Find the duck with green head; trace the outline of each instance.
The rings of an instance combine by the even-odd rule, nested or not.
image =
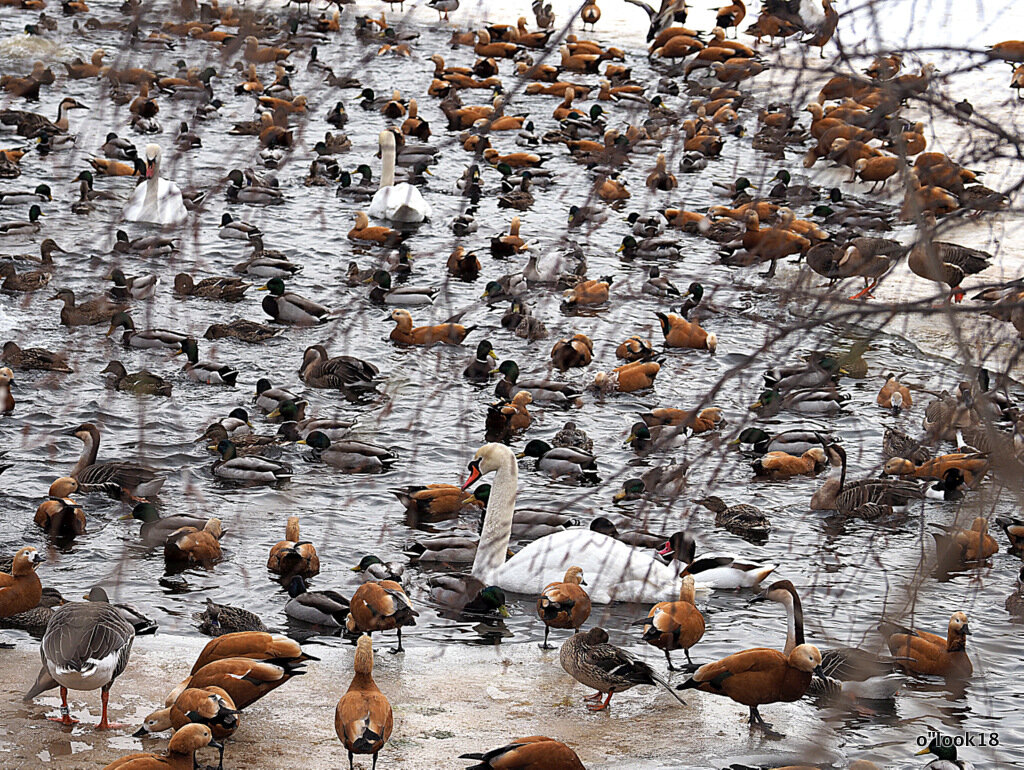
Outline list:
[[[293,468],[289,464],[254,455],[238,456],[236,444],[227,439],[222,439],[215,447],[221,458],[213,464],[211,469],[214,476],[227,480],[267,484],[271,484],[290,479],[294,474]]]
[[[194,338],[188,337],[180,343],[180,348],[174,355],[185,354],[188,360],[183,369],[193,380],[210,384],[225,384],[234,387],[238,375],[238,371],[226,365],[220,365],[211,362],[199,360],[198,343]]]
[[[45,216],[42,212],[39,205],[33,204],[29,211],[29,220],[7,222],[0,225],[0,235],[21,235],[30,234],[40,231],[42,223],[38,221],[41,216]]]

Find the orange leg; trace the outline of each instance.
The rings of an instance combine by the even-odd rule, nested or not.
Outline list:
[[[614,692],[609,692],[604,702],[600,704],[594,703],[587,706],[588,710],[593,711],[599,711],[608,708],[609,703],[612,696]]]
[[[865,278],[866,287],[859,292],[848,298],[852,300],[864,298],[870,298],[874,289],[877,285],[877,280],[871,283]]]
[[[604,693],[598,691],[591,695],[584,696],[584,700],[589,701],[599,701]]]
[[[104,688],[101,693],[102,709],[101,719],[97,726],[99,730],[126,728],[128,725],[117,723],[108,722],[108,701],[109,693],[108,689]]]
[[[61,717],[57,718],[53,717],[49,717],[48,720],[68,725],[78,724],[79,720],[71,718],[67,702],[67,696],[68,690],[64,686],[60,687],[60,692],[62,701],[61,710]]]

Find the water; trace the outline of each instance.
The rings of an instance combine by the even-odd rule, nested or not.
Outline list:
[[[263,570],[269,547],[283,537],[285,516],[298,513],[323,565],[312,587],[352,592],[360,578],[347,569],[369,552],[393,560],[417,534],[389,488],[416,483],[459,482],[483,435],[483,419],[494,388],[469,385],[460,376],[479,340],[490,338],[500,358],[518,360],[524,375],[548,374],[549,350],[556,338],[583,331],[595,341],[595,364],[564,378],[582,385],[616,364],[613,348],[630,333],[661,339],[654,312],[665,304],[639,292],[650,264],[617,260],[627,212],[681,204],[694,211],[723,200],[710,186],[743,173],[760,182],[781,166],[800,170],[799,146],[781,162],[764,160],[745,139],[728,138],[725,156],[698,175],[680,175],[679,190],[651,195],[643,185],[655,155],[635,155],[622,175],[634,198],[595,232],[575,234],[587,254],[590,276],[615,276],[608,306],[566,317],[557,291],[532,290],[529,303],[552,332],[546,341],[527,343],[499,327],[504,306],[487,307],[479,298],[486,281],[522,267],[526,258],[490,258],[487,239],[506,230],[513,212],[496,209],[497,172],[484,168],[485,196],[476,214],[480,231],[459,241],[448,224],[465,206],[454,185],[468,162],[432,98],[417,99],[444,151],[423,191],[435,214],[408,242],[415,257],[412,281],[442,288],[435,307],[412,309],[416,324],[441,321],[458,312],[477,327],[462,348],[400,349],[389,342],[385,310],[369,303],[366,289],[345,286],[344,271],[352,258],[364,268],[378,263],[383,253],[346,240],[356,206],[334,197],[334,187],[303,187],[314,144],[328,128],[324,115],[339,98],[347,105],[353,150],[337,158],[345,169],[367,161],[379,177],[375,137],[388,122],[376,111],[361,111],[355,91],[329,89],[305,69],[306,53],[294,53],[293,87],[315,106],[310,124],[296,128],[298,146],[278,173],[286,203],[276,207],[228,205],[219,183],[228,169],[256,163],[257,139],[226,135],[232,123],[252,117],[252,98],[232,94],[239,76],[209,43],[179,39],[173,52],[126,52],[115,32],[74,33],[67,18],[46,41],[27,41],[19,31],[28,17],[8,12],[0,17],[4,71],[28,72],[35,57],[88,58],[97,46],[170,74],[174,60],[218,67],[215,94],[225,102],[217,119],[194,125],[204,147],[181,154],[172,145],[178,121],[191,119],[193,102],[159,95],[165,175],[186,187],[211,188],[205,209],[181,232],[181,253],[169,258],[121,258],[109,252],[132,180],[97,178],[96,187],[120,194],[85,218],[70,214],[78,173],[111,130],[145,145],[95,81],[58,79],[32,108],[50,117],[64,95],[93,107],[70,118],[79,140],[71,151],[25,155],[22,176],[2,188],[30,189],[44,180],[55,190],[41,234],[30,240],[0,244],[2,252],[34,252],[47,235],[73,254],[59,255],[51,289],[68,286],[82,299],[108,289],[104,276],[117,265],[130,275],[155,271],[163,279],[155,299],[132,303],[136,325],[190,332],[200,339],[201,357],[235,365],[241,372],[236,389],[192,383],[180,372],[181,358],[123,347],[99,327],[60,327],[59,304],[46,302],[47,293],[0,297],[1,337],[69,352],[73,376],[18,372],[17,411],[0,422],[0,442],[16,465],[4,474],[6,551],[46,542],[30,518],[52,478],[69,471],[82,446],[60,432],[88,420],[103,430],[99,459],[141,458],[169,476],[159,500],[162,513],[217,515],[225,522],[224,561],[209,570],[187,569],[178,582],[162,584],[163,558],[138,544],[137,523],[117,520],[129,509],[97,495],[83,497],[89,532],[67,548],[48,547],[42,581],[75,598],[97,582],[153,615],[165,635],[195,634],[191,616],[209,597],[256,611],[269,626],[309,635],[284,617],[285,592]],[[772,562],[803,591],[810,641],[878,647],[873,628],[883,610],[901,613],[924,546],[931,548],[925,522],[1016,512],[1016,499],[989,482],[962,505],[930,503],[899,526],[885,528],[856,521],[838,528],[806,505],[823,478],[752,483],[748,458],[725,450],[725,440],[754,417],[746,409],[760,391],[760,370],[816,348],[848,349],[880,324],[811,322],[747,362],[778,330],[825,310],[782,290],[799,284],[799,267],[786,263],[770,284],[753,271],[723,267],[711,243],[681,235],[685,258],[661,268],[679,287],[700,279],[713,312],[704,324],[720,338],[718,356],[690,350],[667,353],[653,393],[595,397],[570,414],[536,408],[528,438],[549,438],[570,418],[595,439],[602,482],[582,487],[545,478],[524,461],[520,469],[519,506],[570,511],[586,521],[599,514],[625,513],[653,532],[695,529],[702,552],[734,551],[745,558]],[[1001,607],[1021,564],[1003,552],[980,570],[922,582],[914,615],[921,627],[940,633],[956,608],[969,614],[975,675],[964,691],[937,689],[935,681],[909,681],[892,712],[866,716],[838,710],[822,712],[848,754],[906,768],[924,730],[1000,732],[999,766],[1021,765],[1015,652],[1020,633]],[[284,450],[298,475],[279,487],[241,488],[212,479],[213,456],[196,439],[209,423],[240,405],[249,408],[258,431],[273,433],[250,401],[258,378],[303,392],[315,414],[357,419],[356,437],[397,448],[401,459],[389,473],[349,475],[307,462],[296,446]],[[225,275],[249,253],[245,244],[216,237],[223,211],[260,226],[267,247],[283,250],[304,268],[288,288],[338,309],[341,320],[313,329],[290,329],[262,345],[201,339],[208,324],[240,317],[264,321],[258,291],[236,305],[172,296],[173,274]],[[928,396],[902,417],[892,419],[873,404],[883,372],[893,370],[929,390],[951,388],[961,378],[944,324],[899,319],[868,340],[868,379],[842,381],[853,400],[840,417],[815,423],[843,436],[855,478],[879,469],[881,432],[888,423],[915,433]],[[421,616],[404,637],[411,657],[452,645],[541,640],[532,597],[510,597],[512,616],[501,626],[445,618],[426,593],[426,570],[410,569],[405,582]],[[637,413],[656,406],[693,407],[724,376],[729,376],[712,398],[730,421],[723,435],[693,438],[676,451],[640,458],[622,444]],[[780,607],[747,606],[748,595],[718,592],[706,599],[707,632],[693,656],[706,661],[748,646],[782,646],[786,624]],[[469,49],[449,49],[449,31],[424,8],[410,22],[419,33],[413,60],[371,56],[357,68],[361,81],[383,95],[398,87],[406,98],[425,92],[435,50],[461,66],[474,60]],[[569,205],[584,203],[593,178],[557,146],[545,145],[558,181],[520,218],[532,252],[543,255],[561,244]],[[316,343],[373,361],[384,375],[379,397],[352,404],[335,392],[304,389],[297,374],[303,349]],[[622,482],[652,464],[691,459],[688,494],[668,505],[613,506],[612,496]],[[760,548],[713,527],[713,515],[690,503],[707,492],[759,506],[773,521],[769,542]],[[596,38],[627,47],[636,78],[656,83],[642,50],[643,13],[607,8]],[[967,226],[965,239],[999,253],[998,272],[1018,275],[1019,219],[1010,214]],[[994,65],[951,82],[950,92],[969,93],[977,108],[1010,121],[1007,71]],[[131,371],[147,368],[173,381],[173,399],[131,396],[104,389],[100,369],[117,357]],[[660,664],[658,651],[640,646],[628,622],[645,614],[645,606],[596,607],[590,621],[609,627],[615,641]],[[354,41],[350,16],[319,56],[338,70],[373,48]],[[457,242],[478,250],[484,270],[473,283],[448,278],[443,263]],[[509,112],[529,112],[540,134],[553,127],[554,98],[515,95]],[[761,97],[740,112],[752,135],[756,109],[794,77],[781,65],[752,88]],[[926,20],[923,30],[947,30],[946,5],[886,4]],[[898,275],[879,292],[880,301],[930,293],[918,278]],[[1001,6],[974,19],[985,42],[1022,11]],[[937,124],[935,142],[953,155],[970,137],[948,121]],[[985,182],[995,188],[1019,178],[1020,169],[1006,161]],[[477,527],[469,518],[421,525],[425,532]],[[785,414],[768,424],[775,431],[809,422]],[[813,181],[830,186],[842,175],[818,166]],[[710,29],[710,12],[695,8],[690,25]],[[615,127],[629,114],[625,105],[605,106]],[[485,14],[490,21],[516,18],[504,5]],[[486,103],[487,91],[464,91],[465,104]],[[991,332],[1012,347],[1011,327],[990,325]],[[514,133],[494,140],[503,152],[515,151]],[[685,112],[689,97],[665,97],[668,105]],[[2,212],[5,221],[28,213],[15,206]],[[319,643],[340,647],[344,639],[318,635]],[[865,27],[844,23],[843,36]]]

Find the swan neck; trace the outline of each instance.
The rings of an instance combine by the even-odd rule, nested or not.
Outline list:
[[[394,146],[386,145],[381,148],[382,154],[382,170],[380,186],[381,189],[394,186],[394,179],[396,152]]]
[[[509,452],[495,474],[489,497],[485,520],[473,565],[472,574],[486,583],[505,563],[510,537],[518,484],[518,469],[514,456]]]

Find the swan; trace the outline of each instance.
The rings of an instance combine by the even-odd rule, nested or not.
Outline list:
[[[616,601],[650,603],[678,598],[682,578],[674,568],[657,560],[647,552],[600,533],[585,529],[569,529],[535,540],[506,562],[505,557],[510,537],[518,483],[518,469],[514,453],[504,444],[490,443],[480,448],[469,465],[470,475],[463,488],[467,488],[484,475],[496,472],[491,486],[485,518],[472,569],[472,575],[484,583],[518,593],[539,595],[547,584],[561,579],[570,565],[581,567],[587,576],[587,589],[593,603],[607,604]]]
[[[183,223],[187,217],[188,212],[183,203],[181,191],[176,184],[159,177],[161,149],[158,145],[150,143],[145,147],[146,182],[137,186],[124,210],[124,220],[164,225],[177,225]]]
[[[369,211],[371,217],[406,223],[419,223],[431,216],[431,209],[415,186],[407,183],[394,184],[396,148],[394,134],[386,129],[379,134],[379,144],[382,160],[382,169],[380,187],[373,197]]]

